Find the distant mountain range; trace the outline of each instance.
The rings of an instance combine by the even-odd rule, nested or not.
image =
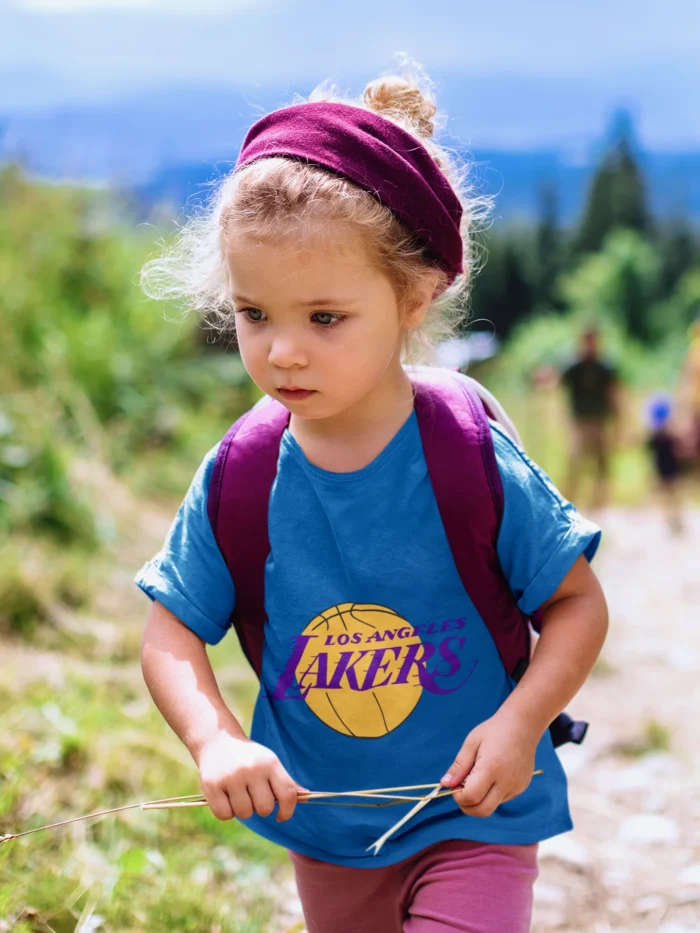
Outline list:
[[[206,197],[207,183],[231,167],[246,129],[260,115],[289,99],[284,92],[268,90],[256,95],[255,107],[239,92],[217,88],[183,87],[139,95],[124,101],[36,111],[0,113],[0,161],[20,160],[30,172],[51,179],[113,186],[132,193],[144,209],[165,200],[176,214],[194,200]],[[475,159],[474,178],[480,191],[496,195],[496,216],[508,221],[531,219],[537,211],[542,184],[551,183],[558,192],[561,221],[571,223],[579,213],[603,142],[591,140],[573,153],[569,145],[538,151],[495,150],[474,145],[469,154]],[[646,175],[653,209],[660,216],[684,215],[700,223],[700,152],[638,153]]]

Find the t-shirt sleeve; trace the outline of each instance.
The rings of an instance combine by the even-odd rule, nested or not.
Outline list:
[[[497,544],[499,560],[520,609],[529,616],[554,594],[579,556],[584,555],[590,563],[598,548],[601,535],[599,528],[580,514],[573,505],[563,498],[550,479],[498,425],[492,423],[492,434],[497,462],[504,490],[504,511]]]
[[[218,450],[218,443],[204,458],[177,513],[161,550],[140,569],[133,582],[153,600],[157,600],[203,640],[211,644],[218,644],[227,632],[235,600],[234,586],[226,564],[216,542],[207,513],[208,490]]]

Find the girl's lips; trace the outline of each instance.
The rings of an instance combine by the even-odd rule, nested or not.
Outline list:
[[[279,388],[278,391],[282,397],[289,400],[298,401],[305,399],[316,393],[314,390]]]

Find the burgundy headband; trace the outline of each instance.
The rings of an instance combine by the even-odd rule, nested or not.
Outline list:
[[[462,207],[454,191],[426,148],[412,135],[384,117],[359,107],[341,103],[317,102],[290,106],[270,113],[254,124],[245,137],[235,169],[263,158],[282,156],[311,162],[347,178],[371,193],[421,238],[439,266],[454,280],[463,270],[463,247],[460,231]]]

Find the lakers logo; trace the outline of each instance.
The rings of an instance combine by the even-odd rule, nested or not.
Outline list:
[[[376,738],[389,734],[410,716],[425,691],[436,696],[447,696],[461,690],[474,674],[478,660],[465,655],[465,638],[466,619],[462,617],[412,625],[396,612],[384,606],[349,602],[332,606],[314,618],[290,643],[291,653],[284,667],[278,673],[267,697],[272,701],[303,701],[318,719],[340,734],[357,738]]]
[[[332,729],[349,736],[369,738],[385,735],[397,728],[413,711],[422,693],[423,687],[414,669],[416,657],[422,652],[423,646],[420,638],[406,620],[390,609],[377,605],[345,603],[334,606],[320,614],[307,625],[303,633],[311,643],[296,665],[295,674],[303,699],[316,716]]]

